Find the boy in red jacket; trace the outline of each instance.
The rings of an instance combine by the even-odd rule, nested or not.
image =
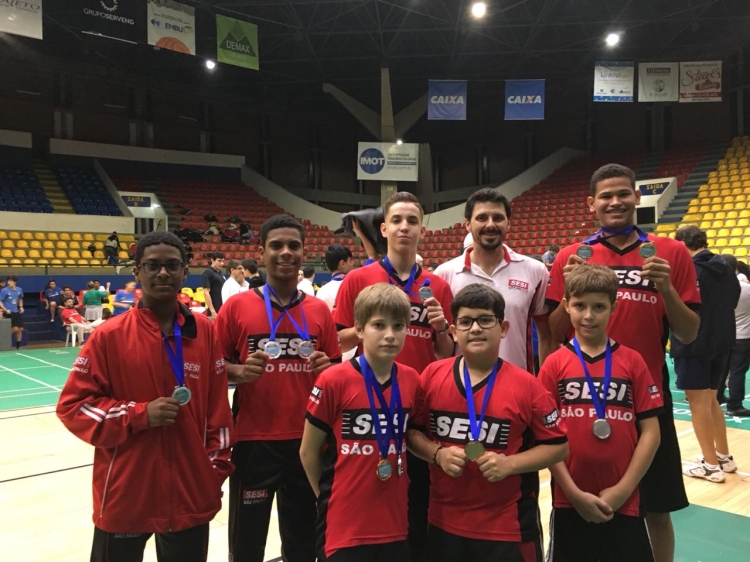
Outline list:
[[[229,459],[232,436],[232,419],[227,397],[227,379],[225,363],[208,318],[193,314],[176,300],[187,273],[186,251],[182,242],[170,232],[152,232],[142,237],[137,246],[134,271],[142,286],[142,297],[137,307],[97,328],[76,361],[58,403],[57,414],[65,426],[80,439],[95,446],[93,485],[95,527],[91,561],[142,561],[146,542],[155,532],[157,556],[160,562],[206,562],[210,522],[221,507],[221,485],[233,469]]]

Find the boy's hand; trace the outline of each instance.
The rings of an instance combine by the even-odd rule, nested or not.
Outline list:
[[[265,372],[267,363],[270,357],[265,351],[257,350],[248,356],[244,364],[240,377],[239,383],[246,383],[253,382],[261,377]]]
[[[670,277],[671,268],[669,262],[662,258],[655,256],[644,259],[644,264],[641,273],[641,278],[651,280],[658,291],[662,294],[668,292],[671,284]]]
[[[155,427],[174,424],[180,408],[179,403],[176,398],[168,397],[161,397],[148,403],[147,408],[149,427]]]
[[[621,508],[622,506],[628,499],[632,493],[632,491],[623,490],[620,486],[616,485],[605,489],[599,493],[599,497],[609,505],[614,512]]]
[[[453,477],[457,477],[461,475],[464,467],[468,459],[463,449],[456,446],[452,446],[450,447],[445,447],[439,450],[436,458],[437,462],[446,474]]]
[[[586,262],[582,258],[575,254],[571,254],[568,259],[567,263],[563,268],[563,275],[564,279],[567,279],[567,276],[575,269]]]
[[[486,452],[476,460],[480,470],[485,478],[490,482],[497,482],[501,481],[511,474],[512,470],[512,462],[510,458],[503,454],[499,454],[492,452]]]
[[[614,511],[610,505],[606,501],[601,498],[589,493],[582,492],[574,498],[569,498],[574,507],[578,513],[586,522],[595,523],[602,523],[610,521],[613,517]]]
[[[439,332],[443,331],[446,327],[446,321],[443,309],[437,298],[433,296],[423,302],[427,310],[427,319],[433,329]]]
[[[308,359],[312,373],[317,376],[326,369],[331,366],[330,358],[326,354],[324,351],[316,350]]]

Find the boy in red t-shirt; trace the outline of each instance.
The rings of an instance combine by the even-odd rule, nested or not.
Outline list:
[[[539,379],[555,397],[568,431],[570,452],[567,458],[550,469],[554,480],[550,546],[548,556],[549,562],[597,562],[601,560],[633,560],[651,562],[654,558],[641,506],[639,484],[650,465],[660,442],[659,416],[663,409],[663,400],[644,360],[637,352],[610,339],[607,333],[608,322],[617,304],[618,278],[612,270],[603,265],[583,265],[571,272],[566,279],[564,304],[576,334],[572,341],[548,357],[539,374]]]
[[[499,358],[498,350],[509,329],[509,322],[504,319],[505,302],[500,292],[481,284],[471,284],[459,291],[451,305],[454,322],[450,330],[463,356],[431,363],[421,375],[422,401],[417,417],[427,428],[427,434],[414,430],[408,431],[407,444],[415,455],[433,463],[430,467],[429,530],[427,539],[427,559],[431,562],[450,562],[515,560],[527,562],[542,562],[541,534],[538,518],[539,470],[561,461],[567,453],[567,441],[554,399],[532,374]]]
[[[79,345],[83,347],[84,341],[84,335],[93,331],[95,328],[89,321],[84,319],[74,307],[75,303],[74,299],[71,298],[64,301],[64,307],[60,314],[64,326],[69,327],[71,331],[75,330],[77,334]]]
[[[354,304],[355,331],[362,344],[363,354],[346,363],[330,367],[319,376],[310,396],[300,455],[310,483],[318,498],[318,557],[329,562],[353,562],[370,561],[406,562],[410,561],[407,512],[409,479],[407,472],[404,439],[407,423],[411,426],[419,385],[419,375],[414,369],[393,361],[403,348],[411,315],[411,303],[403,290],[393,285],[378,283],[361,291]]]

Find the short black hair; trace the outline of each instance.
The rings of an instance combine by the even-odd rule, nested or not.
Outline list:
[[[11,275],[6,278],[6,282],[9,281],[18,282],[18,277],[14,275]]]
[[[258,271],[258,266],[257,261],[251,258],[246,258],[248,259],[242,260],[242,264],[244,269],[252,274],[256,274]]]
[[[727,263],[732,269],[733,271],[737,271],[738,269],[738,261],[737,259],[734,255],[727,253],[723,254],[721,254],[721,256]]]
[[[708,241],[706,232],[696,226],[691,225],[679,228],[675,233],[675,240],[683,242],[689,250],[694,251],[708,247]]]
[[[225,254],[220,251],[216,251],[209,254],[210,260],[223,259],[225,259]]]
[[[339,264],[342,260],[345,261],[352,258],[352,253],[346,246],[339,244],[330,244],[325,253],[325,263],[330,272],[335,272]]]
[[[64,285],[62,288],[63,292],[65,290],[71,290],[71,287],[68,285]]]
[[[507,218],[511,219],[511,208],[509,200],[496,188],[481,188],[475,192],[468,198],[466,202],[464,215],[466,220],[470,220],[473,214],[473,210],[476,203],[491,203],[502,204],[505,209]]]
[[[187,265],[187,254],[185,246],[181,239],[171,232],[165,231],[153,231],[144,235],[138,240],[134,260],[136,266],[140,264],[144,252],[147,247],[163,244],[175,247],[179,250],[183,264]]]
[[[460,308],[485,309],[492,310],[497,317],[499,321],[504,321],[505,301],[502,295],[497,291],[488,286],[478,283],[474,283],[466,286],[457,293],[451,304],[451,310],[454,320],[457,316]]]
[[[312,276],[314,276],[315,272],[314,266],[306,265],[302,267],[302,270],[304,278],[308,278]]]
[[[266,240],[269,232],[276,229],[286,228],[290,228],[298,230],[300,234],[302,243],[304,244],[305,238],[305,234],[304,227],[294,218],[288,215],[276,215],[269,218],[262,226],[260,232],[260,238],[261,246],[265,247]]]
[[[615,163],[611,163],[602,166],[595,171],[590,180],[590,193],[593,197],[596,193],[596,187],[599,182],[608,179],[621,177],[629,179],[632,188],[635,192],[636,186],[636,179],[634,171],[628,167]]]

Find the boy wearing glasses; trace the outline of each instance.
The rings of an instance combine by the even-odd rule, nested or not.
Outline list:
[[[415,430],[408,430],[407,444],[414,454],[432,463],[428,539],[428,559],[434,562],[462,562],[466,560],[507,560],[542,561],[542,549],[538,516],[539,470],[563,460],[568,451],[567,441],[554,400],[533,375],[499,358],[498,351],[510,325],[504,318],[505,301],[497,291],[482,284],[472,284],[459,291],[451,305],[454,323],[450,330],[463,356],[434,362],[420,375],[424,402],[419,413],[428,429],[427,435]]]
[[[74,435],[95,447],[93,474],[94,523],[95,527],[91,558],[93,562],[142,560],[146,542],[155,533],[157,556],[160,562],[206,562],[210,522],[221,507],[221,485],[233,468],[229,460],[233,424],[227,398],[227,379],[225,363],[209,319],[193,314],[176,299],[188,272],[184,244],[171,232],[155,231],[140,238],[135,255],[135,272],[144,293],[136,308],[105,323],[92,333],[89,343],[78,356],[58,402],[57,416]]]

